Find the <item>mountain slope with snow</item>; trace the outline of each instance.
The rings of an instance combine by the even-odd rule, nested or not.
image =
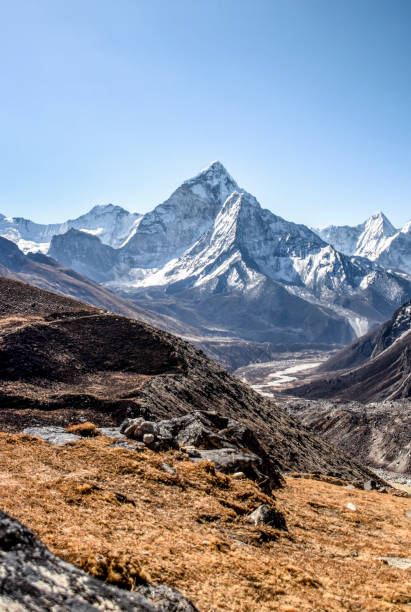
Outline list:
[[[128,240],[123,249],[122,258],[133,263],[134,267],[151,268],[163,265],[171,259],[181,254],[187,247],[192,245],[211,225],[224,202],[231,193],[240,188],[219,161],[213,163],[193,178],[186,181],[163,203],[157,206],[143,217],[134,235]]]
[[[101,206],[95,206],[87,213],[75,219],[58,224],[41,224],[19,217],[6,217],[0,214],[0,235],[16,243],[23,252],[36,251],[47,253],[49,249],[51,240],[54,236],[64,234],[72,228],[98,237],[102,243],[118,248],[129,238],[140,222],[142,215],[135,213],[130,213],[119,206],[108,204]]]
[[[185,301],[190,293],[198,311],[204,312],[205,304],[200,308],[199,304],[206,301],[208,316],[216,324],[227,326],[227,321],[221,321],[221,304],[211,313],[210,301],[216,301],[216,296],[229,295],[231,300],[240,295],[252,302],[255,310],[257,299],[278,301],[278,293],[283,292],[282,307],[291,310],[306,311],[301,305],[303,301],[319,309],[325,319],[331,315],[337,320],[349,323],[352,334],[359,335],[391,313],[399,301],[411,293],[411,281],[390,274],[365,260],[347,257],[325,243],[313,232],[305,226],[291,223],[262,208],[251,194],[235,191],[227,199],[221,208],[212,226],[197,242],[178,258],[173,259],[160,269],[151,271],[143,278],[130,285],[116,286],[131,295],[160,302],[165,300],[160,293]],[[273,342],[284,341],[285,320],[274,333],[271,327],[274,313],[262,315],[261,306],[257,310],[265,323],[263,327],[266,338]],[[350,335],[347,330],[342,331],[334,321],[335,333],[330,332],[324,320],[329,342],[346,342]],[[293,321],[302,338],[313,341],[307,320]],[[323,333],[316,328],[314,333],[324,341]],[[242,337],[247,337],[247,329],[242,329]],[[248,323],[250,330],[252,326],[252,313]],[[282,327],[282,338],[279,332]]]
[[[365,222],[357,226],[330,226],[314,230],[323,240],[333,245],[336,249],[345,254],[364,257],[379,264],[384,267],[411,274],[411,220],[400,230],[396,229],[384,214],[380,212],[373,215]]]

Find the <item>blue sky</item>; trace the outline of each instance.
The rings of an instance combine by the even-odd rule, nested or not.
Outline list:
[[[240,185],[253,193],[263,206],[288,219],[310,225],[359,222],[377,210],[383,210],[398,227],[411,217],[411,1],[405,0],[175,0],[0,0],[1,17],[0,178],[0,213],[28,217],[46,223],[80,215],[95,204],[113,202],[142,213],[165,199],[178,185],[215,159],[221,160]]]

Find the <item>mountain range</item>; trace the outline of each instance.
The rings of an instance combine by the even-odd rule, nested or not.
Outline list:
[[[167,200],[143,216],[112,205],[95,207],[86,215],[59,225],[39,225],[26,220],[1,217],[0,234],[14,241],[24,250],[41,250],[64,266],[105,286],[140,307],[173,319],[195,331],[195,337],[222,354],[233,341],[244,347],[251,343],[272,348],[286,343],[288,347],[304,344],[344,345],[388,318],[399,305],[411,298],[411,276],[407,273],[409,225],[398,232],[383,215],[374,216],[357,228],[329,228],[314,231],[306,226],[289,222],[263,208],[254,197],[239,186],[220,162],[214,162],[196,176],[182,183]],[[385,264],[388,259],[399,265]]]
[[[50,247],[50,242],[53,236],[63,234],[71,229],[75,229],[98,237],[103,243],[117,248],[123,245],[132,234],[143,215],[136,213],[130,213],[119,206],[108,204],[94,206],[89,212],[75,219],[55,224],[39,224],[27,219],[19,217],[10,217],[0,214],[0,235],[16,243],[23,252],[36,251],[47,253]]]
[[[411,221],[409,221],[400,229],[395,228],[381,211],[372,216],[363,223],[353,227],[347,226],[330,226],[314,230],[323,240],[333,245],[336,249],[345,254],[365,257],[387,268],[411,274]]]

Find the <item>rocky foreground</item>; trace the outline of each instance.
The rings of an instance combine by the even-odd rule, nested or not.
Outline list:
[[[134,592],[130,593],[102,583],[81,570],[61,560],[50,552],[42,542],[26,527],[0,510],[0,608],[6,610],[62,610],[76,612],[80,610],[107,610],[131,612],[138,610],[142,612],[195,612],[194,606],[176,590],[160,585],[151,585],[142,580],[134,586]]]

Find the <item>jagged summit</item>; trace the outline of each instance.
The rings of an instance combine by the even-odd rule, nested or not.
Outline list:
[[[379,211],[371,215],[365,222],[365,232],[368,229],[372,230],[376,234],[382,235],[386,237],[390,236],[394,234],[398,231],[383,212]]]
[[[398,233],[398,231],[382,211],[377,211],[362,223],[356,226],[330,226],[315,230],[318,235],[325,241],[331,244],[339,251],[347,255],[352,255],[369,258],[372,261],[376,261],[381,253],[386,249],[390,239]]]
[[[196,179],[203,176],[209,178],[213,176],[218,177],[226,176],[230,178],[234,182],[234,180],[225,167],[219,160],[215,160],[208,165],[208,166],[204,168],[196,175],[192,179],[188,179],[188,181]]]
[[[222,163],[216,160],[198,174],[184,182],[180,188],[188,188],[196,195],[203,199],[212,199],[221,206],[227,198],[235,191],[243,191],[236,182],[223,165]]]

